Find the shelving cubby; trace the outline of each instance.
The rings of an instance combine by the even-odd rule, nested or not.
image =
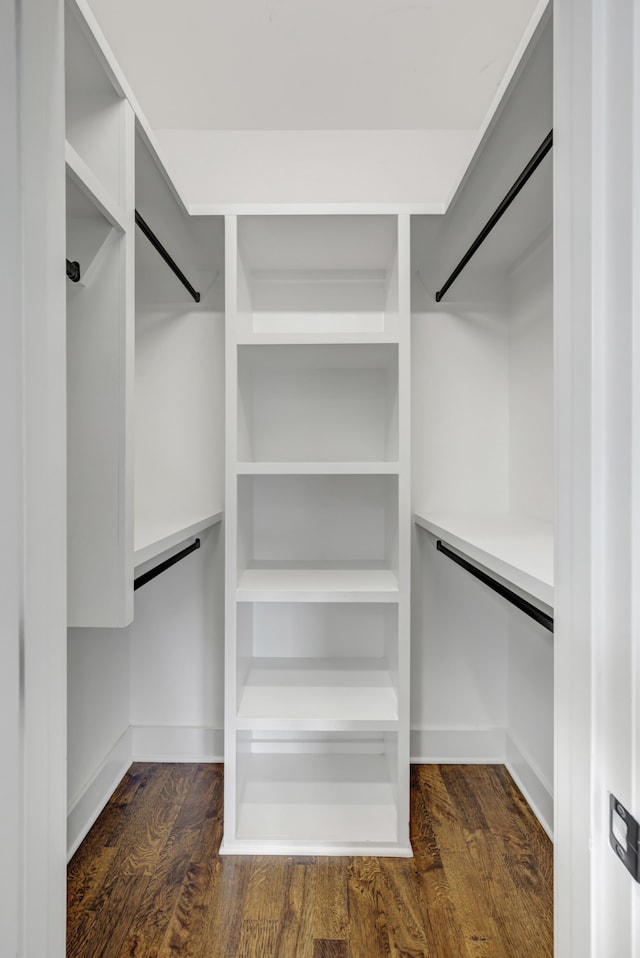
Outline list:
[[[237,732],[237,801],[228,813],[236,823],[237,844],[232,850],[237,854],[249,849],[275,854],[352,854],[397,855],[399,838],[397,736],[392,733],[377,735],[365,733],[307,733],[288,736],[254,732]]]
[[[370,726],[395,730],[398,723],[398,689],[397,604],[267,603],[242,603],[238,613],[237,706],[238,729],[356,729]]]
[[[225,832],[221,853],[411,854],[408,833],[408,367],[409,273],[407,216],[269,216],[226,217],[227,359],[226,583]]]
[[[353,573],[363,578],[362,572],[384,573],[391,583],[398,574],[398,484],[395,476],[351,475],[321,476],[262,476],[239,476],[238,483],[238,585],[241,590],[244,583],[265,575],[283,583],[295,580],[300,571],[310,583],[316,573],[321,584],[327,572],[338,582],[342,572],[347,581],[353,581]]]
[[[239,341],[301,341],[314,336],[330,343],[340,336],[357,340],[366,336],[381,340],[397,339],[398,307],[397,218],[392,216],[247,216],[239,218],[237,252],[237,321]]]
[[[398,377],[397,344],[348,344],[344,345],[308,345],[240,346],[238,352],[238,457],[242,463],[370,463],[372,471],[380,464],[398,463]]]

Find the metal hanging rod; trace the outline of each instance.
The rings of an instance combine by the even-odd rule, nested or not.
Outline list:
[[[554,629],[554,621],[553,617],[542,611],[534,605],[493,578],[448,548],[441,540],[437,540],[436,546],[437,550],[445,555],[483,583],[547,629],[553,633]]]
[[[134,591],[162,573],[194,551],[200,548],[200,539],[196,538],[193,543],[174,555],[138,577],[134,579]]]
[[[66,275],[68,279],[75,283],[79,283],[81,276],[80,265],[78,261],[71,261],[66,258]]]
[[[553,131],[550,131],[534,155],[518,177],[489,220],[462,258],[439,291],[435,295],[436,302],[440,302],[443,297],[511,204],[553,145]]]
[[[201,298],[199,293],[191,284],[168,252],[137,210],[135,212],[135,221],[144,234],[174,273],[189,292],[195,301],[199,303]]]

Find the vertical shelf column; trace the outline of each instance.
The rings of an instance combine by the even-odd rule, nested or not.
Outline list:
[[[132,411],[134,380],[134,118],[132,107],[113,86],[109,71],[88,39],[72,8],[66,9],[67,184],[66,189],[67,220],[66,256],[80,263],[79,283],[67,282],[68,590],[68,625],[83,627],[123,627],[133,618],[133,428]]]
[[[409,423],[409,216],[228,217],[226,221],[226,508],[225,830],[221,853],[409,855],[409,592],[410,582]]]

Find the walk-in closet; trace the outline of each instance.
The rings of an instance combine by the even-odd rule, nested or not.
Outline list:
[[[0,14],[8,139],[3,266],[11,328],[0,378],[7,395],[0,424],[7,437],[7,635],[11,636],[0,694],[10,735],[7,768],[20,787],[0,808],[11,827],[0,832],[22,892],[7,896],[7,939],[16,958],[64,958],[64,874],[68,877],[67,958],[181,954],[273,958],[554,958],[635,958],[638,940],[636,808],[639,789],[635,578],[638,564],[637,339],[640,121],[634,112],[640,45],[639,13],[598,0],[491,0],[482,17],[471,2],[356,0],[348,5],[273,1],[172,11],[113,0],[40,0]],[[34,902],[43,916],[41,929],[27,916]]]

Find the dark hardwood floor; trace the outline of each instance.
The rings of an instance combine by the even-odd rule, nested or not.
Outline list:
[[[222,831],[223,766],[135,763],[68,866],[68,958],[412,958],[552,958],[552,845],[503,766],[426,765],[411,767],[411,823],[414,859],[307,857],[217,857]]]

